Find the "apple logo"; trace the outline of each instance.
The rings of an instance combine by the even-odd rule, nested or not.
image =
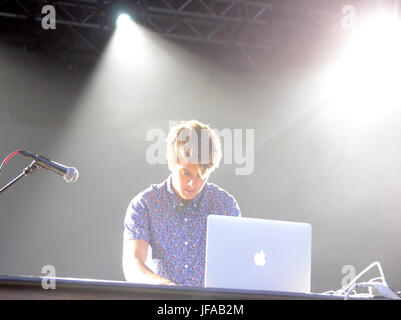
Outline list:
[[[261,251],[255,254],[254,257],[254,261],[257,266],[264,266],[266,262],[266,256],[263,250],[261,250]]]

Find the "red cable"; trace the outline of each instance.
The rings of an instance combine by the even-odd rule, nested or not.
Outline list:
[[[14,156],[20,152],[17,150],[13,152],[4,159],[0,166],[0,173],[1,171],[3,166]]]

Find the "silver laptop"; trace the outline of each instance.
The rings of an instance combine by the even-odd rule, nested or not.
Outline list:
[[[304,223],[269,220],[252,218],[209,215],[207,229],[206,254],[205,287],[210,288],[220,288],[310,293],[311,271],[311,238],[312,228],[310,224]]]

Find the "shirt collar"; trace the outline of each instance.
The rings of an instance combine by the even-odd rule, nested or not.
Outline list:
[[[180,206],[184,206],[184,204],[182,200],[178,197],[174,190],[172,186],[172,178],[171,173],[167,179],[167,191],[169,195],[169,197],[172,201],[174,206],[175,205]],[[208,184],[206,181],[204,185],[198,194],[188,203],[188,207],[193,207],[197,208],[198,207],[202,207],[203,203],[202,199]]]

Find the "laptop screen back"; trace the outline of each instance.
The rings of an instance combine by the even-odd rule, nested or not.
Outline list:
[[[227,216],[209,215],[208,220],[206,248],[206,260],[205,287],[214,288],[299,292],[309,293],[311,279],[311,233],[312,229],[310,224],[305,223]]]

